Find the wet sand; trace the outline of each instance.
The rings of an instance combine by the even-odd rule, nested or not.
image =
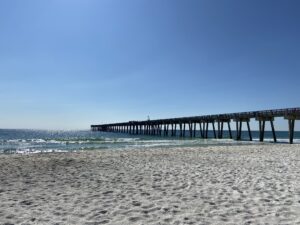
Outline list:
[[[149,150],[103,151],[96,151],[73,153],[54,153],[23,155],[0,155],[0,224],[84,224],[88,225],[101,224],[206,224],[300,224],[300,145],[268,144],[264,145],[254,145],[182,148],[158,148]]]

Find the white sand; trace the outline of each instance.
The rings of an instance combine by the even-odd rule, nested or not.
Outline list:
[[[0,224],[105,224],[239,224],[300,224],[300,145],[283,145],[259,145],[198,148],[137,150],[123,151],[99,151],[93,152],[21,155],[0,155]]]

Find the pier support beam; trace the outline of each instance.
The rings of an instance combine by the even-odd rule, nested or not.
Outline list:
[[[218,128],[218,138],[221,139],[223,138],[223,133],[224,123],[227,123],[228,127],[228,131],[229,131],[230,138],[232,138],[231,130],[230,125],[230,119],[219,119],[217,120]]]
[[[196,137],[196,125],[197,123],[195,121],[194,126],[193,137]]]
[[[230,125],[230,121],[227,123],[228,127],[229,135],[232,140],[232,133]]]
[[[300,115],[294,114],[296,115],[287,115],[283,118],[287,120],[288,120],[289,134],[289,143],[292,144],[293,144],[294,137],[295,121],[296,120],[300,120]]]
[[[153,124],[151,124],[150,133],[150,135],[155,135],[155,125]]]
[[[218,129],[218,139],[222,139],[223,137],[223,121],[219,121],[221,120],[217,121]]]
[[[250,125],[249,121],[245,122],[247,123],[248,134],[249,136],[249,140],[252,141],[252,136],[251,132]]]
[[[259,124],[260,142],[263,142],[264,140],[265,129],[265,125],[266,121],[270,121],[272,132],[274,142],[278,142],[277,141],[274,125],[273,120],[274,122],[274,117],[270,116],[267,117],[263,116],[259,116],[255,118],[257,119],[255,120],[259,121]]]
[[[162,124],[158,124],[158,135],[161,136],[162,134]]]
[[[203,138],[205,137],[205,131],[204,133],[205,127],[205,122],[201,121],[199,123],[200,137]]]
[[[166,124],[167,128],[166,126],[166,136],[169,136],[169,124]]]
[[[207,122],[205,122],[205,137],[207,140],[208,136],[208,131],[209,123]]]
[[[294,129],[295,121],[294,119],[290,119],[288,120],[289,126],[289,143],[291,144],[293,143],[294,135]]]
[[[191,139],[193,136],[193,123],[191,122],[188,123],[189,128],[189,132]]]
[[[176,133],[177,125],[175,122],[173,125],[172,123],[172,135],[170,136],[174,136],[172,137],[176,136],[177,131]],[[174,128],[173,126],[174,124]]]
[[[179,126],[180,131],[180,135],[178,136],[183,137],[182,123],[180,123]]]
[[[242,123],[245,122],[247,123],[248,134],[249,136],[249,140],[252,141],[252,137],[250,127],[249,121],[250,123],[250,118],[236,118],[232,121],[236,122],[236,140],[241,140],[242,138]]]
[[[208,130],[210,122],[212,125],[214,137],[215,139],[216,137],[215,123],[214,125],[215,121],[215,120],[208,119],[210,120],[205,120],[203,123],[203,128],[204,138],[206,138],[207,140],[208,136]]]
[[[139,133],[139,126],[137,125],[135,125],[136,131],[136,133],[134,134],[138,135]]]
[[[166,136],[166,124],[161,125],[163,126],[163,136]]]
[[[212,124],[214,136],[214,138],[217,138],[216,134],[215,123],[213,120]]]

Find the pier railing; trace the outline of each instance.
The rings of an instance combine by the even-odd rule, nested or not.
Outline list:
[[[190,137],[195,137],[197,125],[199,129],[201,138],[208,138],[208,127],[211,123],[213,130],[214,138],[223,138],[223,131],[224,123],[227,124],[230,138],[232,138],[230,123],[233,120],[236,124],[236,140],[241,140],[242,124],[246,122],[250,141],[252,137],[250,126],[250,119],[254,119],[259,122],[260,141],[264,141],[265,125],[266,121],[270,122],[271,125],[274,142],[277,142],[273,120],[277,117],[282,117],[288,121],[289,133],[289,142],[293,144],[295,120],[300,120],[300,107],[295,108],[291,108],[267,110],[244,112],[207,115],[188,117],[183,117],[164,119],[125,122],[95,125],[91,125],[91,131],[120,132],[132,134],[175,136],[179,132],[179,136],[184,138],[187,124]],[[217,124],[217,129],[215,128],[215,124]]]

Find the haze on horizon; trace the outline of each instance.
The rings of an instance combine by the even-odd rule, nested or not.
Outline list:
[[[282,1],[278,0],[250,1],[230,0],[226,1],[216,0],[168,0],[164,1],[156,0],[100,0],[54,0],[50,1],[28,0],[0,0],[0,128],[78,129],[88,129],[90,124],[136,120],[146,120],[148,115],[152,119],[282,108],[299,106],[300,68],[300,16],[299,12],[300,2],[296,0]],[[277,130],[286,129],[287,123],[282,120],[275,124]],[[296,130],[300,128],[296,121]]]

